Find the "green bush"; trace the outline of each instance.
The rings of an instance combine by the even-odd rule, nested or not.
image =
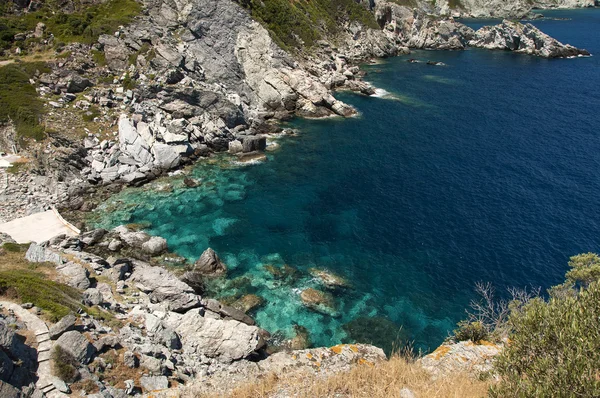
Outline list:
[[[576,284],[587,285],[594,281],[600,280],[600,257],[594,253],[587,253],[574,256],[571,257],[568,264],[571,269],[566,274],[567,281]]]
[[[340,25],[348,21],[357,21],[368,27],[379,28],[372,13],[353,0],[315,0],[311,1],[303,0],[294,1],[286,0],[239,0],[238,2],[245,8],[249,10],[254,19],[258,21],[268,30],[275,41],[281,46],[289,50],[299,48],[303,46],[311,47],[325,35],[333,35],[339,32]]]
[[[495,365],[496,370],[501,378],[500,383],[491,389],[491,397],[596,397],[600,395],[600,282],[596,281],[590,284],[588,288],[582,290],[575,296],[563,298],[550,298],[547,302],[540,298],[534,299],[521,310],[512,314],[509,321],[511,327],[510,342],[499,357]]]
[[[66,382],[71,383],[75,382],[79,377],[80,375],[77,369],[80,364],[74,356],[56,344],[52,350],[53,370],[54,375]]]
[[[105,53],[102,51],[95,50],[91,50],[93,61],[99,66],[105,66],[106,64],[106,60]]]
[[[466,321],[462,321],[457,324],[458,328],[453,331],[453,335],[452,339],[457,342],[464,341],[471,341],[476,343],[482,340],[488,340],[490,336],[489,332],[482,322],[477,321],[473,322]]]
[[[21,252],[25,252],[29,246],[29,244],[21,244],[9,242],[5,242],[0,246],[8,252],[12,252],[14,253]]]
[[[100,4],[86,5],[76,2],[75,5],[79,7],[76,12],[68,14],[63,12],[61,8],[56,2],[46,1],[40,10],[22,15],[10,15],[0,17],[0,50],[11,48],[14,44],[14,34],[33,30],[38,22],[46,23],[48,33],[53,33],[58,42],[73,42],[94,43],[100,34],[113,34],[119,26],[129,24],[135,16],[139,14],[141,10],[140,4],[134,0],[109,0]]]
[[[4,295],[11,290],[16,291],[17,298],[22,302],[31,302],[36,306],[46,311],[51,320],[57,321],[71,312],[83,307],[81,304],[81,294],[78,290],[66,285],[48,279],[44,274],[30,270],[14,269],[0,272],[0,295]]]
[[[32,62],[30,63],[15,63],[0,67],[0,123],[6,123],[11,121],[15,124],[17,135],[21,138],[31,138],[37,140],[41,140],[45,138],[44,128],[40,123],[40,118],[44,112],[43,103],[39,98],[34,86],[30,84],[29,79],[37,72],[47,72],[50,70],[44,62]]]

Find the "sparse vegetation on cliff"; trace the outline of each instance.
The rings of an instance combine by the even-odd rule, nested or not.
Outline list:
[[[21,302],[30,302],[45,311],[48,316],[51,320],[56,321],[73,311],[77,311],[81,307],[81,294],[78,290],[63,284],[50,280],[42,273],[29,270],[19,269],[13,269],[0,272],[0,295],[10,298],[17,299]]]
[[[37,23],[41,22],[45,24],[48,32],[53,34],[58,42],[73,42],[94,43],[100,34],[112,34],[119,26],[128,24],[141,10],[141,5],[134,0],[109,0],[109,1],[97,4],[83,4],[74,2],[76,9],[68,13],[54,2],[46,1],[39,10],[21,15],[12,15],[8,13],[8,7],[3,8],[0,20],[0,50],[12,47],[15,43],[15,35],[34,29]]]
[[[17,136],[21,139],[28,138],[40,140],[45,137],[44,128],[40,123],[40,118],[44,112],[43,103],[39,98],[34,86],[30,83],[30,79],[35,73],[40,72],[40,73],[49,71],[48,67],[42,62],[34,62],[30,63],[15,63],[0,67],[0,124],[11,122],[15,124]]]
[[[472,378],[467,374],[459,373],[452,377],[434,378],[412,359],[395,354],[390,360],[378,364],[364,363],[359,363],[348,372],[339,373],[328,377],[317,377],[313,374],[293,374],[282,378],[272,375],[236,389],[228,396],[232,398],[250,398],[280,396],[322,397],[365,397],[374,398],[407,397],[412,396],[434,398],[451,397],[472,398],[485,397],[491,382]],[[407,395],[409,390],[415,395]],[[404,396],[400,393],[405,388]]]
[[[599,271],[600,259],[596,254],[588,253],[571,257],[569,264],[572,269],[566,273],[567,280],[566,284],[550,290],[550,298],[546,300],[539,297],[531,301],[520,310],[512,312],[508,321],[511,332],[509,336],[509,343],[498,359],[495,368],[501,379],[500,383],[491,389],[491,397],[522,396],[532,397],[563,396],[595,397],[600,395],[600,322],[600,276]]]
[[[356,21],[368,27],[377,29],[378,27],[373,14],[361,5],[352,0],[320,0],[314,1],[266,0],[262,1],[254,0],[237,0],[243,7],[249,10],[253,18],[263,24],[269,31],[274,40],[285,49],[298,49],[304,46],[311,47],[320,39],[327,35],[333,35],[339,32],[343,22]]]

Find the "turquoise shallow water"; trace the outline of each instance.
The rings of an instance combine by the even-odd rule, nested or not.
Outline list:
[[[366,67],[367,79],[390,94],[377,98],[340,93],[338,97],[354,105],[362,114],[353,119],[299,120],[292,123],[299,134],[279,139],[280,149],[268,153],[268,162],[240,167],[225,156],[193,167],[192,174],[203,182],[199,188],[185,188],[180,177],[121,192],[98,209],[94,221],[105,228],[124,223],[147,223],[149,232],[166,237],[171,249],[194,261],[208,245],[216,250],[230,267],[229,281],[212,287],[221,298],[253,292],[265,298],[267,303],[254,314],[260,326],[281,337],[293,337],[295,324],[307,327],[314,345],[328,345],[350,341],[368,341],[389,348],[395,340],[412,341],[420,349],[436,347],[463,316],[477,281],[492,281],[501,292],[506,286],[550,286],[561,281],[569,256],[582,252],[600,250],[600,137],[600,64],[597,57],[568,60],[548,60],[502,52],[471,50],[460,52],[421,51]],[[600,54],[600,9],[545,12],[554,19],[534,21],[540,28],[560,40]],[[298,293],[309,286],[327,291],[308,271],[313,267],[327,269],[347,278],[351,287],[331,291],[335,307],[328,315],[304,308]],[[287,264],[299,271],[295,277],[275,279],[268,268]],[[406,62],[407,58],[442,61],[446,67]],[[173,190],[163,189],[168,182]]]

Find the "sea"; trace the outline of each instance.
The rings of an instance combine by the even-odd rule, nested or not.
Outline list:
[[[507,288],[546,289],[563,281],[570,256],[585,252],[600,252],[600,9],[541,11],[545,17],[530,22],[562,42],[589,50],[594,56],[574,59],[545,59],[508,52],[471,49],[464,51],[421,51],[363,66],[366,80],[379,89],[374,97],[341,92],[335,96],[357,108],[358,117],[292,121],[287,125],[294,133],[270,139],[266,160],[243,164],[224,154],[195,164],[188,173],[202,185],[188,189],[181,175],[162,179],[140,188],[127,188],[98,207],[89,218],[94,225],[110,228],[121,224],[136,224],[151,233],[165,237],[171,250],[193,262],[208,247],[213,248],[228,266],[228,278],[207,281],[207,295],[229,303],[249,294],[260,296],[265,303],[251,313],[260,327],[270,332],[275,343],[307,332],[314,347],[353,342],[373,343],[390,352],[408,345],[425,352],[437,348],[465,316],[471,300],[476,300],[475,283],[491,283],[499,299],[507,297]],[[309,287],[324,292],[325,304],[315,310],[304,306],[300,294]],[[314,270],[325,270],[344,279],[346,287],[326,287]],[[499,20],[463,20],[474,29]],[[445,65],[428,65],[427,61],[441,62]]]

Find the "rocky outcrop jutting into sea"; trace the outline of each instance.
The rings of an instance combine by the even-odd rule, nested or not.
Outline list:
[[[589,52],[572,46],[563,44],[544,33],[534,26],[530,24],[526,24],[504,20],[501,24],[493,26],[485,26],[476,31],[473,39],[469,41],[469,46],[493,50],[508,50],[520,53],[539,56],[547,58],[563,58],[581,56],[590,56]]]

